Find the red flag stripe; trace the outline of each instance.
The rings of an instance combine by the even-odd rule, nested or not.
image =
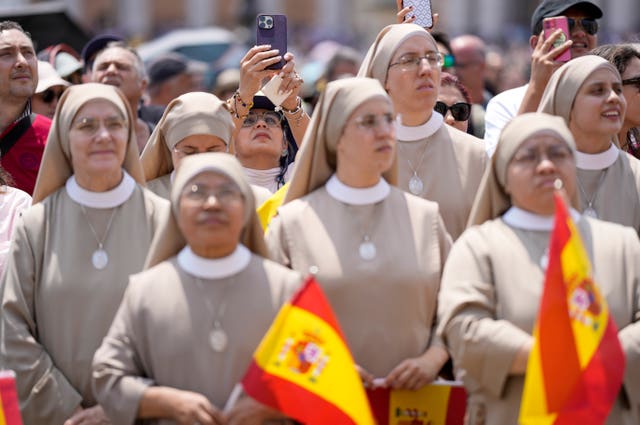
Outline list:
[[[321,424],[355,424],[352,418],[347,415],[337,407],[319,396],[291,382],[265,372],[253,360],[243,380],[255,383],[260,383],[260,385],[253,385],[245,388],[245,392],[258,401],[264,404],[285,412],[288,416],[301,421],[308,425]],[[308,419],[313,417],[313,423]]]
[[[466,392],[464,388],[460,387],[451,387],[449,395],[445,425],[458,425],[464,423],[464,417],[466,409]]]
[[[344,336],[327,299],[316,283],[313,276],[309,276],[303,285],[291,299],[290,304],[307,311],[319,317],[334,329],[338,334],[342,340],[346,341]]]

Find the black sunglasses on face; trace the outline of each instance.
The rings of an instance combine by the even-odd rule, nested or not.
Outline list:
[[[577,21],[583,29],[590,35],[595,35],[598,31],[598,24],[596,20],[592,18],[586,18],[578,19],[568,18],[569,32],[572,32]]]
[[[437,101],[435,105],[434,110],[444,116],[446,116],[448,110],[451,110],[452,115],[455,121],[465,121],[469,119],[471,110],[471,104],[464,102],[459,102],[449,106],[443,102]]]
[[[40,94],[44,103],[51,103],[54,99],[58,99],[59,100],[63,93],[63,91],[62,90],[58,92],[55,91],[51,89],[46,90]]]
[[[622,85],[633,85],[640,90],[640,76],[637,76],[635,77],[623,80],[622,81]]]

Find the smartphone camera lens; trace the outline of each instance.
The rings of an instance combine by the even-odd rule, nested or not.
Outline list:
[[[269,29],[273,28],[273,18],[270,16],[261,15],[259,19],[259,27],[263,29]]]

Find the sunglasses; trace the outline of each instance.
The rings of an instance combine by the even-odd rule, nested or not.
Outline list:
[[[443,116],[446,116],[448,110],[450,110],[453,117],[457,121],[465,121],[469,119],[471,111],[471,104],[464,102],[459,102],[449,106],[443,102],[437,101],[435,105],[434,110],[439,113]]]
[[[64,91],[64,90],[57,91],[50,89],[48,89],[41,93],[41,97],[44,103],[50,103],[55,99],[59,100],[62,95]]]
[[[640,76],[637,76],[635,77],[623,80],[622,81],[622,85],[633,85],[637,88],[640,89]]]
[[[596,20],[592,18],[584,18],[576,20],[572,18],[568,18],[569,32],[572,32],[577,21],[583,29],[590,35],[595,35],[598,31],[598,24]]]

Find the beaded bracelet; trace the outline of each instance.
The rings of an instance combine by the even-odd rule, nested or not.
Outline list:
[[[286,114],[291,115],[295,115],[299,113],[302,109],[302,99],[299,97],[297,97],[297,103],[296,107],[292,110],[287,109],[282,106],[277,107],[284,112]]]
[[[236,90],[233,95],[232,99],[233,101],[233,115],[236,119],[240,119],[244,120],[248,115],[250,110],[254,105],[253,101],[248,104],[243,101],[239,94],[239,90]],[[247,112],[241,116],[238,112],[238,101]]]

